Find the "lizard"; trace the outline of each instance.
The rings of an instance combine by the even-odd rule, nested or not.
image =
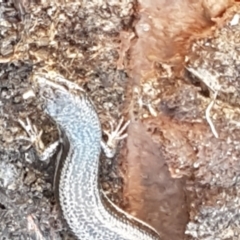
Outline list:
[[[44,111],[57,125],[59,131],[61,149],[56,170],[56,180],[54,184],[56,188],[56,193],[64,218],[74,235],[80,240],[161,240],[160,235],[154,228],[143,221],[127,213],[110,201],[100,187],[99,180],[99,161],[101,149],[106,150],[105,144],[102,141],[102,130],[99,118],[97,112],[93,103],[85,91],[76,84],[67,80],[62,77],[55,77],[55,80],[50,79],[45,76],[40,74],[36,74],[33,79],[38,84],[41,96],[45,101]],[[121,137],[122,129],[121,131],[118,126],[111,139],[116,144]]]

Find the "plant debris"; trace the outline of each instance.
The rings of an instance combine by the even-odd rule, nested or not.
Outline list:
[[[0,219],[0,239],[74,239],[62,217],[53,192],[54,158],[47,161],[41,161],[39,154],[43,147],[58,140],[58,133],[56,127],[42,111],[43,103],[32,77],[34,73],[49,74],[59,74],[76,83],[89,94],[96,107],[104,133],[123,118],[131,121],[127,142],[122,141],[117,156],[114,160],[101,156],[100,180],[103,190],[113,202],[153,225],[163,235],[163,239],[198,239],[202,240],[219,239],[239,239],[240,234],[239,207],[240,166],[239,161],[240,152],[239,69],[239,55],[240,7],[238,1],[230,0],[193,1],[189,0],[163,1],[159,0],[111,0],[71,1],[29,0],[0,0]],[[31,122],[35,135],[34,139],[29,139],[29,135],[23,127],[25,122]],[[36,139],[41,140],[39,147],[31,143]],[[176,216],[173,221],[170,216]]]

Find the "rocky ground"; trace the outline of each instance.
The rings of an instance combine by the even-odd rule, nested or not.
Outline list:
[[[42,111],[44,103],[39,97],[37,87],[32,77],[36,72],[50,75],[61,74],[66,78],[79,84],[91,97],[97,109],[104,131],[108,131],[110,127],[109,122],[117,123],[124,115],[125,121],[131,119],[127,139],[121,142],[116,159],[108,159],[102,154],[101,161],[100,178],[102,187],[111,200],[129,212],[154,226],[166,240],[185,239],[216,240],[240,238],[239,205],[240,140],[239,127],[239,60],[240,7],[238,3],[230,0],[193,2],[189,0],[165,1],[135,1],[131,0],[91,1],[68,1],[0,0],[0,220],[0,239],[73,239],[54,199],[53,186],[54,159],[42,161],[38,158],[42,150],[58,138],[56,127]],[[36,132],[40,134],[41,147],[32,141],[21,123],[27,123],[28,118]]]

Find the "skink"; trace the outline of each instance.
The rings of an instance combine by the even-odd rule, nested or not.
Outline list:
[[[81,240],[160,240],[160,237],[156,230],[147,224],[125,212],[111,202],[100,189],[99,180],[99,159],[101,151],[101,144],[102,132],[100,122],[97,113],[93,104],[85,92],[80,89],[76,84],[61,78],[61,81],[55,82],[47,79],[43,76],[39,75],[34,78],[39,85],[40,93],[45,102],[45,106],[44,110],[52,119],[57,125],[62,136],[62,152],[59,166],[57,167],[58,177],[57,186],[59,202],[63,215],[72,231],[77,238]]]

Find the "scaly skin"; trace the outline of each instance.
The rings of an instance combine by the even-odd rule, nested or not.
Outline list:
[[[102,192],[99,187],[99,160],[101,149],[101,144],[102,132],[99,118],[91,101],[83,91],[76,85],[65,80],[64,84],[59,84],[53,83],[43,77],[35,77],[40,87],[40,91],[46,102],[45,112],[55,121],[65,138],[63,138],[63,152],[58,169],[59,173],[58,186],[57,184],[60,205],[64,216],[70,228],[77,238],[81,240],[159,240],[160,238],[156,231],[150,226],[126,213],[112,203]]]

